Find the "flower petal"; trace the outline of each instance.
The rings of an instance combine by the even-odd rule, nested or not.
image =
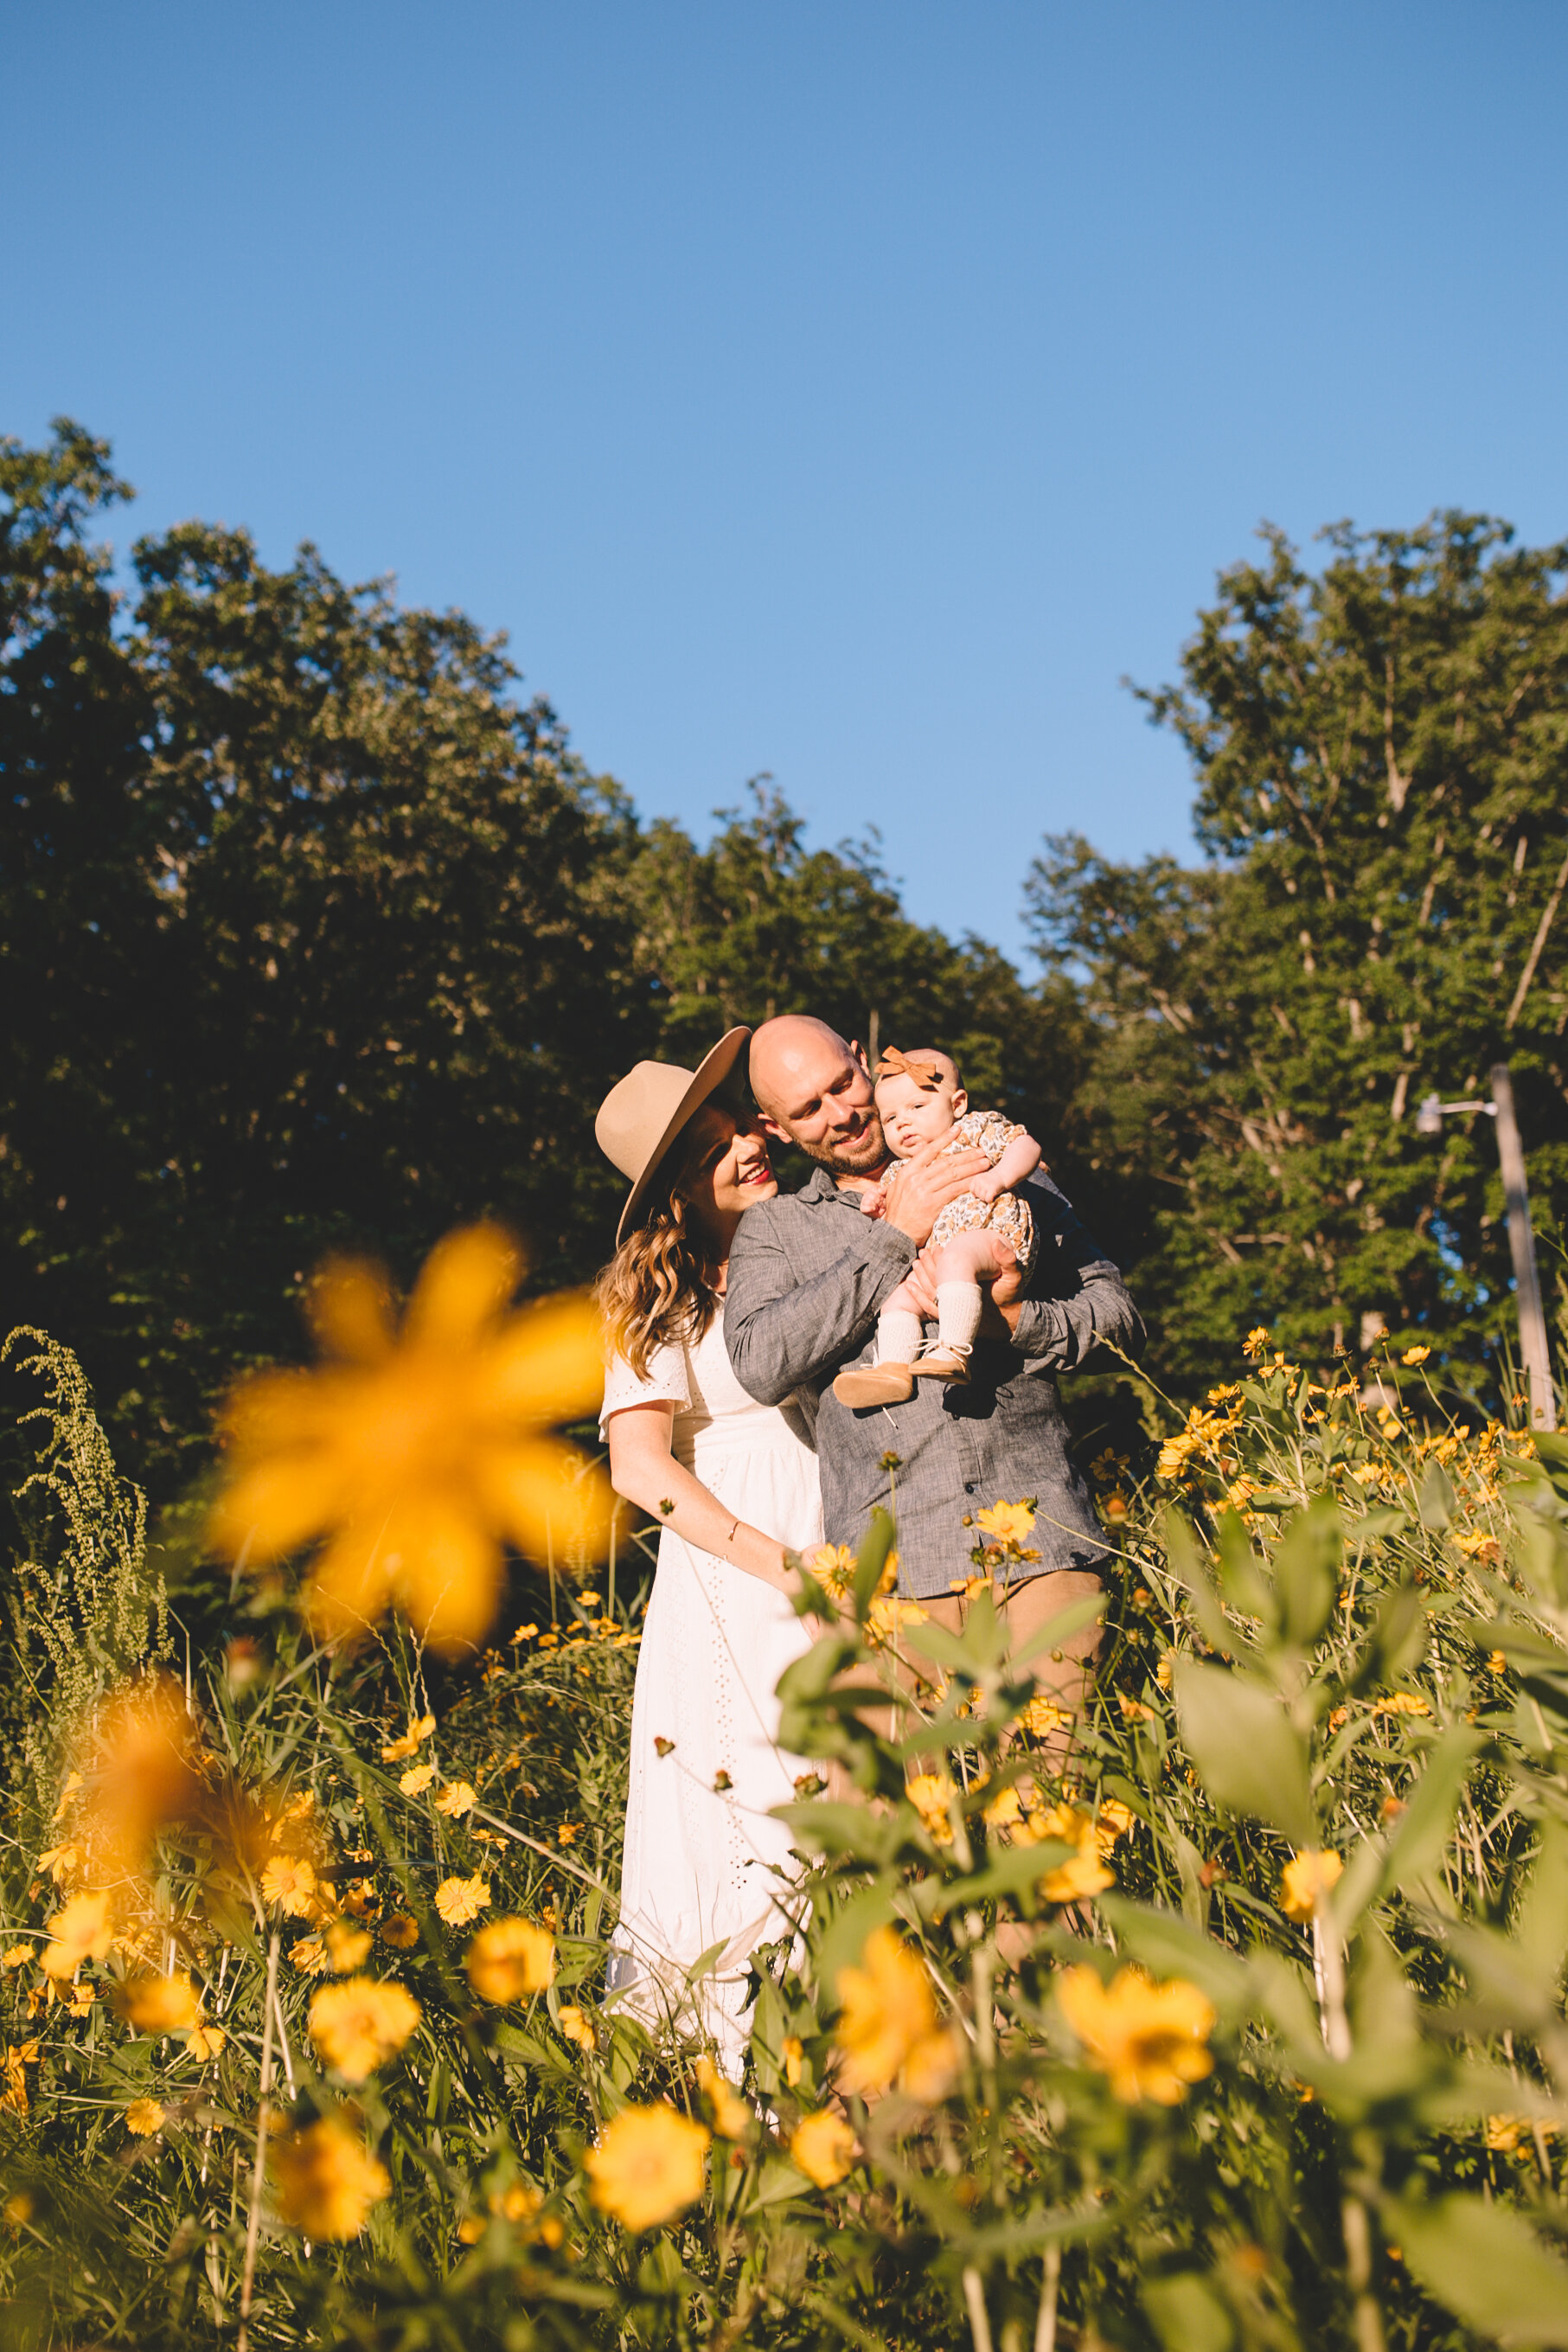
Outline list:
[[[324,1353],[367,1367],[382,1361],[391,1351],[395,1340],[390,1291],[384,1275],[371,1262],[355,1259],[329,1260],[317,1276],[308,1295],[307,1310],[311,1328]]]
[[[420,1276],[404,1318],[404,1340],[421,1347],[453,1349],[470,1347],[498,1315],[514,1293],[524,1269],[524,1261],[514,1240],[497,1224],[483,1223],[448,1234],[433,1251]]]

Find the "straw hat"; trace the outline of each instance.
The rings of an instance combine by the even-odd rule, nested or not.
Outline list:
[[[745,1025],[730,1029],[705,1057],[696,1071],[650,1060],[642,1061],[609,1092],[597,1113],[595,1133],[599,1147],[632,1183],[615,1234],[617,1247],[647,1205],[662,1164],[677,1137],[700,1108],[725,1088],[736,1072],[752,1032]]]

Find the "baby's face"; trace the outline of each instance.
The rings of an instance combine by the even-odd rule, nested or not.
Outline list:
[[[890,1150],[899,1159],[907,1159],[925,1144],[946,1135],[962,1114],[967,1098],[956,1077],[943,1071],[934,1090],[922,1087],[904,1073],[894,1073],[879,1080],[875,1089],[876,1104]]]

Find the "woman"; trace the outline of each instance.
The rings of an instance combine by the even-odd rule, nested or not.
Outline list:
[[[609,1980],[643,2017],[664,2016],[709,2034],[732,2074],[744,2049],[747,1966],[754,1948],[786,1928],[773,1897],[791,1870],[789,1831],[769,1816],[808,1766],[778,1748],[776,1683],[812,1638],[792,1608],[785,1553],[819,1544],[822,1529],[816,1460],[799,1411],[758,1406],[737,1383],[723,1339],[723,1307],[730,1243],[742,1213],[778,1192],[761,1126],[737,1106],[748,1028],[733,1028],[695,1071],[644,1061],[607,1096],[595,1124],[600,1146],[632,1183],[599,1295],[611,1349],[601,1426],[616,1492],[663,1523],[654,1585],[643,1635],[633,1705],[622,1909]],[[693,1988],[687,1971],[717,1947],[716,1961]]]

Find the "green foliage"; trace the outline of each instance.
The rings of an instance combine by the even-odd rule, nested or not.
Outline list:
[[[1502,525],[1449,513],[1412,532],[1330,531],[1330,561],[1314,576],[1278,532],[1266,533],[1266,559],[1228,571],[1183,657],[1184,685],[1145,696],[1152,719],[1176,730],[1197,770],[1198,835],[1218,863],[1193,872],[1162,857],[1129,868],[1107,864],[1076,835],[1051,842],[1029,887],[1037,937],[1051,968],[1081,971],[1102,1044],[1082,1111],[1137,1238],[1132,1263],[1160,1361],[1183,1387],[1214,1377],[1238,1328],[1265,1321],[1321,1361],[1377,1316],[1396,1337],[1440,1337],[1460,1386],[1476,1382],[1510,1278],[1495,1146],[1489,1119],[1448,1120],[1440,1140],[1417,1136],[1411,1113],[1424,1094],[1473,1099],[1495,1059],[1512,1061],[1538,1216],[1560,1223],[1568,1192],[1568,982],[1563,807],[1568,802],[1568,550],[1514,551]]]
[[[800,1753],[840,1759],[857,1795],[801,1799],[789,1814],[810,1867],[790,1904],[798,1928],[758,1957],[744,2121],[715,2139],[703,2196],[648,2231],[628,2231],[591,2201],[583,2155],[629,2105],[716,2118],[685,2041],[605,2001],[637,1612],[586,1591],[435,1688],[404,1637],[338,1661],[305,1644],[275,1582],[248,1597],[235,1637],[194,1675],[204,1786],[304,1822],[345,1910],[376,1939],[365,1971],[411,1991],[422,2013],[408,2046],[356,2085],[329,2067],[308,2028],[320,1921],[281,1913],[251,1856],[247,1900],[218,1899],[235,1871],[211,1842],[172,1829],[109,1957],[78,1972],[97,1999],[53,2001],[30,1962],[4,1972],[8,2095],[0,2108],[0,2327],[8,2345],[231,2341],[243,2290],[262,2044],[275,2045],[277,2126],[347,2115],[391,2179],[359,2234],[311,2245],[262,2202],[249,2342],[533,2347],[919,2346],[1218,2346],[1255,2352],[1343,2344],[1419,2352],[1561,2343],[1568,2229],[1557,2184],[1568,2120],[1563,1957],[1568,1938],[1567,1447],[1454,1429],[1428,1390],[1378,1417],[1277,1359],[1197,1444],[1166,1449],[1176,1511],[1103,1464],[1106,1513],[1124,1566],[1094,1702],[1053,1762],[1024,1723],[1035,1686],[983,1595],[956,1636],[891,1614],[877,1591],[891,1528],[870,1530],[845,1621],[789,1671],[785,1736]],[[851,2032],[841,1973],[892,1921],[923,1991],[889,1980],[880,2017],[915,2038],[924,2002],[953,2042],[940,2079],[845,2102],[860,2147],[842,2182],[818,2188],[789,2153],[798,2122],[823,2110]],[[486,1908],[553,1922],[557,1980],[517,2005],[476,2000],[434,1892],[449,1877],[484,1879]],[[125,1978],[175,1955],[192,1972],[222,2050],[129,2031],[114,2011]],[[1173,2077],[1158,2034],[1140,2045],[1141,2095],[1119,2078],[1129,1963],[1181,1999],[1211,2063]],[[23,1852],[5,1870],[4,1937],[32,1947],[57,1897]],[[106,1559],[125,1541],[124,1494],[96,1472],[97,1544]],[[1123,2024],[1104,2031],[1069,2000],[1064,1969],[1090,1972]],[[919,1641],[918,1675],[890,1715],[887,1647]],[[1436,1462],[1448,1488],[1442,1525],[1423,1506]],[[103,1461],[65,1382],[82,1461]],[[1343,1864],[1304,1883],[1291,1849]],[[264,1988],[278,1948],[280,2003],[269,2034]],[[141,2138],[124,2121],[137,2099],[162,2111]],[[434,1801],[460,1781],[478,1791],[467,1811]]]

